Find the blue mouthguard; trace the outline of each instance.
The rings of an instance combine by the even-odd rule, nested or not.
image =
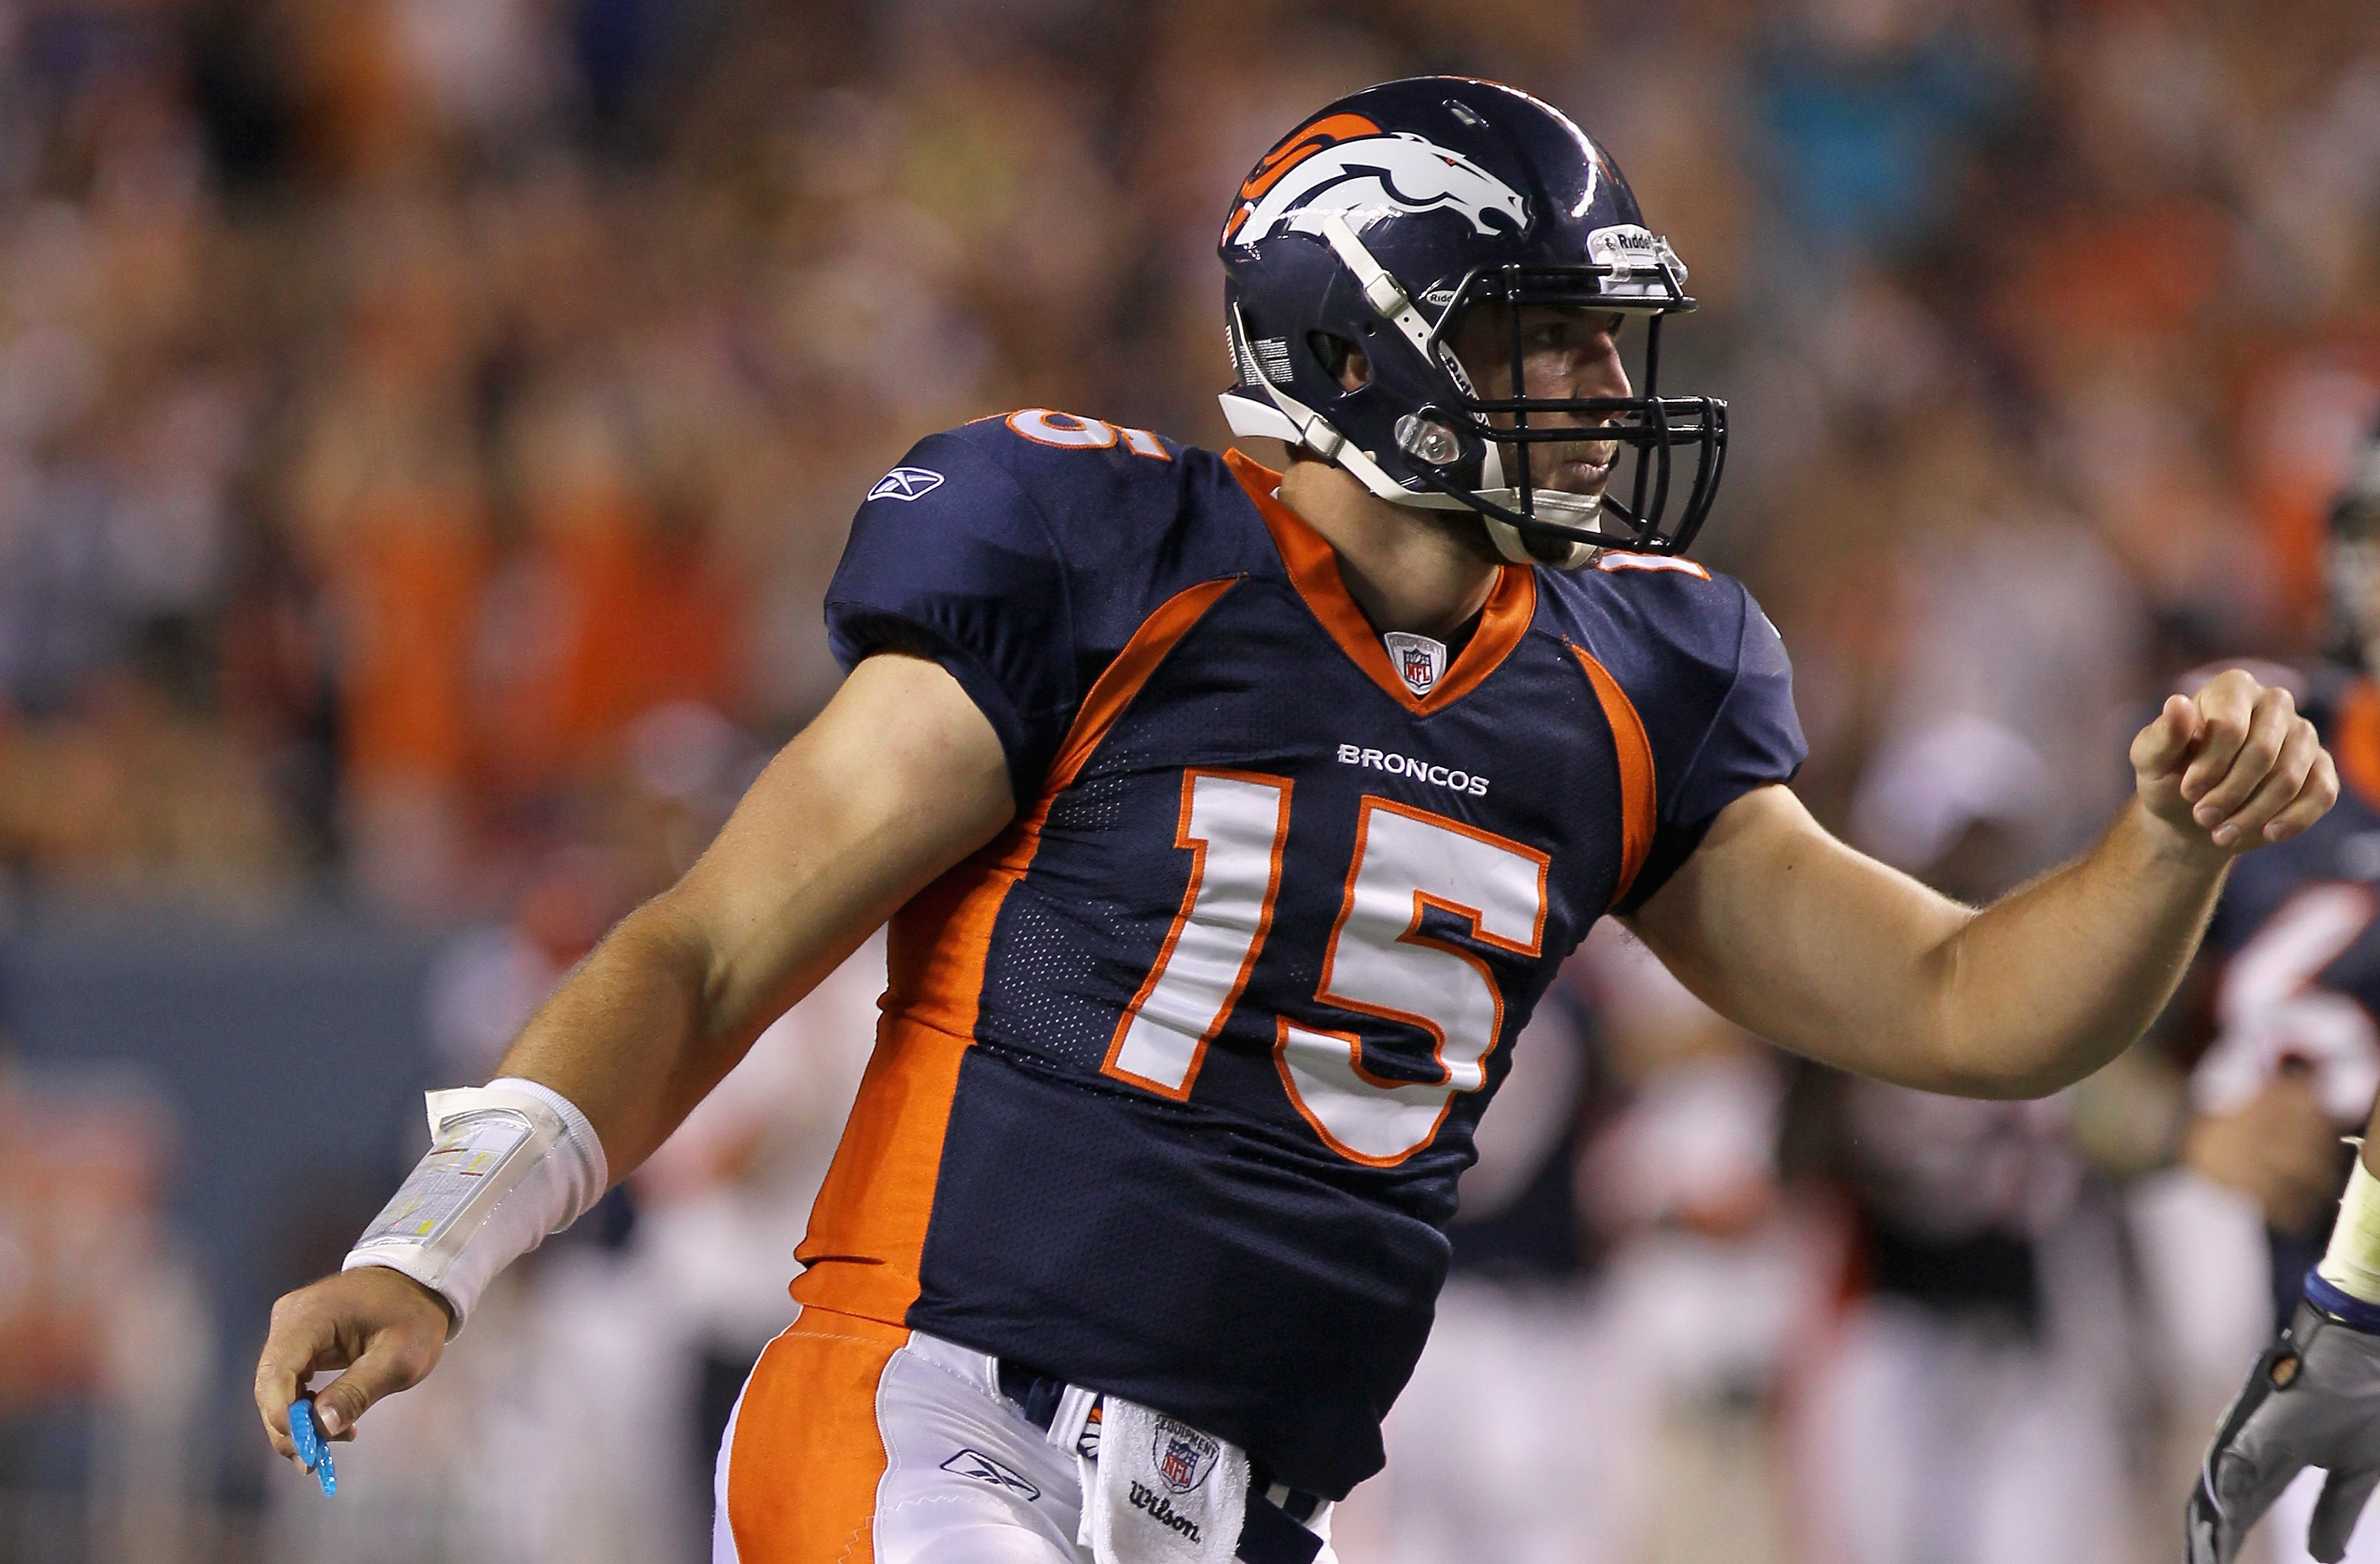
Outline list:
[[[314,1473],[324,1495],[335,1495],[337,1490],[335,1472],[327,1441],[321,1436],[315,1422],[310,1400],[301,1399],[292,1403],[289,1412],[290,1431],[298,1457],[307,1470]]]

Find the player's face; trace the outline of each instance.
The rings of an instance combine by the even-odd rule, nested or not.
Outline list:
[[[1519,309],[1521,390],[1529,398],[1569,399],[1630,396],[1633,391],[1620,354],[1619,338],[1626,317],[1615,313],[1571,307],[1529,305]],[[1505,305],[1487,304],[1471,309],[1458,324],[1451,342],[1481,398],[1497,399],[1512,395],[1512,320]],[[1529,455],[1534,479],[1538,487],[1582,495],[1599,495],[1608,481],[1620,446],[1613,441],[1584,441],[1534,444]],[[1567,422],[1585,430],[1601,421],[1577,415],[1531,414],[1532,427],[1542,428]],[[1510,426],[1512,417],[1500,413],[1493,421]],[[1512,470],[1513,451],[1507,448],[1507,471]]]

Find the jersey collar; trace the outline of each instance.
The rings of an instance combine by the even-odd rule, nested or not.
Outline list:
[[[1382,689],[1415,714],[1428,714],[1451,704],[1478,685],[1519,643],[1535,615],[1536,589],[1534,569],[1521,564],[1504,564],[1484,607],[1477,630],[1427,696],[1416,697],[1390,664],[1384,643],[1346,589],[1330,542],[1278,498],[1281,475],[1233,449],[1224,458],[1267,526],[1300,598],[1344,653]]]

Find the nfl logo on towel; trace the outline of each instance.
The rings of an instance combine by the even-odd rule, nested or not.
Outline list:
[[[1173,1493],[1187,1494],[1199,1486],[1212,1470],[1220,1454],[1220,1441],[1185,1425],[1160,1417],[1156,1424],[1153,1451],[1159,1476]]]

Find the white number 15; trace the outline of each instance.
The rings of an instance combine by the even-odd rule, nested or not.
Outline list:
[[[1378,1167],[1399,1162],[1431,1141],[1458,1092],[1479,1091],[1503,1021],[1504,1002],[1486,962],[1456,945],[1420,933],[1425,909],[1434,906],[1464,921],[1477,941],[1533,958],[1542,952],[1548,855],[1459,822],[1384,799],[1363,799],[1353,860],[1315,997],[1326,1005],[1418,1027],[1432,1038],[1438,1082],[1390,1080],[1367,1068],[1358,1033],[1277,1024],[1275,1059],[1292,1102],[1327,1144],[1351,1159]],[[1158,960],[1119,1023],[1103,1066],[1105,1073],[1178,1100],[1188,1097],[1208,1045],[1221,1029],[1246,984],[1270,925],[1289,824],[1292,782],[1257,773],[1192,770],[1185,774],[1176,844],[1194,853],[1190,884]]]

